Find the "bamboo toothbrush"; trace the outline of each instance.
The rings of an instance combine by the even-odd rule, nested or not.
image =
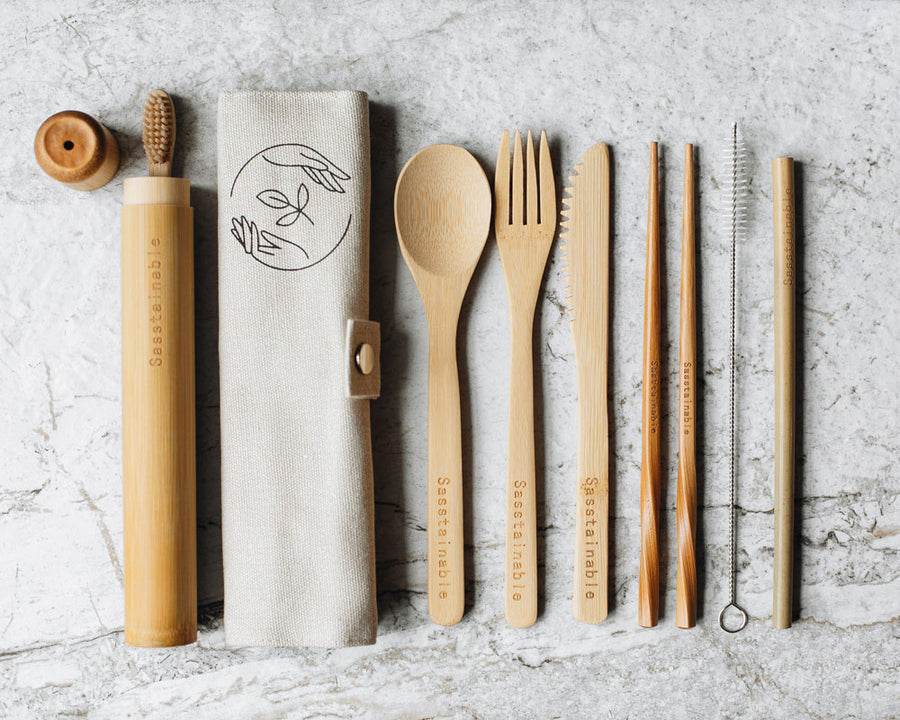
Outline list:
[[[676,627],[691,628],[696,624],[696,568],[695,549],[696,527],[696,444],[695,428],[697,372],[696,368],[695,253],[693,146],[688,143],[685,147],[684,165],[682,244],[680,302],[679,375],[679,396],[678,471],[676,505],[676,523],[678,543],[678,558],[676,588]]]
[[[190,183],[185,179],[169,177],[174,149],[175,115],[170,97],[162,90],[153,90],[144,107],[143,138],[150,176],[125,179],[122,218],[123,487],[125,570],[125,639],[128,644],[142,646],[166,646],[190,643],[197,638],[197,596],[195,490],[195,414],[193,266],[193,213],[190,203]]]
[[[641,548],[639,582],[639,626],[652,628],[658,622],[659,581],[658,537],[661,470],[660,465],[660,399],[661,379],[660,356],[660,292],[659,205],[657,143],[651,144],[647,225],[647,246],[645,280],[645,300],[642,399],[642,447],[640,504],[641,510]]]
[[[588,623],[598,623],[607,617],[609,479],[607,393],[607,370],[609,327],[610,168],[608,147],[600,142],[583,155],[570,180],[569,197],[563,199],[565,219],[560,224],[568,262],[567,276],[570,294],[568,298],[578,378],[578,484],[576,514],[574,597],[573,611],[576,619]]]
[[[792,599],[794,452],[795,283],[795,203],[793,158],[784,157],[773,159],[774,250],[775,264],[774,302],[775,332],[775,512],[773,628],[782,629],[791,627]]]

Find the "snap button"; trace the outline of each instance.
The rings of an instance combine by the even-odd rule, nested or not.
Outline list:
[[[375,355],[374,348],[368,343],[362,343],[356,350],[355,358],[356,366],[360,373],[364,375],[368,375],[373,371],[375,364]]]

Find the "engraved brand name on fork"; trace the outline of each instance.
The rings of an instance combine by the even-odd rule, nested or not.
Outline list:
[[[452,575],[451,562],[449,557],[452,543],[449,538],[449,488],[452,480],[448,477],[442,476],[437,479],[437,560],[439,585],[438,596],[442,599],[448,599]]]
[[[600,484],[597,477],[587,477],[582,483],[584,523],[584,555],[583,564],[580,570],[584,579],[584,598],[590,600],[596,598],[600,588],[598,575],[600,571],[599,514],[599,499]]]
[[[525,495],[528,485],[527,480],[519,479],[513,482],[512,505],[512,515],[510,528],[511,532],[512,578],[513,582],[512,589],[512,600],[517,601],[523,600],[524,582],[526,576],[524,561],[525,537],[526,525],[524,511]]]
[[[148,364],[153,367],[159,367],[163,365],[165,348],[163,324],[163,300],[164,278],[162,254],[158,248],[161,244],[160,237],[155,237],[150,240],[151,248],[148,252],[147,268],[148,294],[148,315],[150,334],[149,353]]]

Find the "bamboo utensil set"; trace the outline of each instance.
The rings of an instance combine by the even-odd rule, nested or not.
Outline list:
[[[401,249],[423,297],[431,337],[429,360],[429,606],[432,619],[439,624],[457,623],[464,609],[460,465],[442,459],[459,454],[459,402],[455,363],[456,317],[488,229],[482,224],[490,200],[472,158],[462,148],[436,145],[417,154],[401,172],[394,201]],[[588,150],[577,164],[563,199],[561,238],[578,381],[578,444],[573,611],[578,621],[599,624],[608,614],[609,429],[607,410],[607,368],[609,348],[610,167],[608,147],[601,143]],[[505,597],[506,619],[514,628],[531,626],[537,616],[537,580],[533,374],[533,316],[555,228],[555,193],[546,134],[541,133],[538,170],[532,134],[528,132],[524,160],[520,133],[514,134],[511,169],[509,132],[502,133],[494,183],[494,227],[507,286],[511,331],[510,413],[507,494]],[[654,141],[650,154],[644,306],[640,507],[641,538],[637,624],[654,627],[659,619],[659,539],[662,468],[661,276],[658,147]],[[694,146],[686,144],[684,154],[679,331],[676,622],[678,628],[693,628],[697,619],[697,510],[696,443],[697,389]],[[793,436],[793,284],[794,210],[791,160],[774,160],[776,237],[776,572],[773,625],[790,626]],[[735,601],[734,458],[735,256],[741,224],[742,158],[734,127],[727,187],[732,250],[731,441],[731,598],[718,619],[723,629],[734,633],[746,626],[747,614]],[[452,393],[435,384],[436,366],[452,365]],[[433,284],[432,277],[448,277],[451,256],[456,264],[457,279]],[[460,162],[472,166],[468,180],[457,170]],[[447,340],[436,341],[435,332],[446,332]],[[438,313],[435,298],[449,310]]]
[[[132,645],[157,646],[192,643],[197,631],[196,588],[193,269],[193,218],[188,180],[170,177],[175,137],[175,111],[168,95],[158,89],[150,94],[144,112],[144,142],[150,177],[125,180],[122,227],[123,438],[126,641]],[[456,354],[457,326],[462,303],[491,228],[492,190],[478,161],[460,146],[435,145],[418,152],[404,167],[397,180],[394,207],[400,249],[421,294],[429,331],[428,443],[428,598],[431,620],[446,626],[460,621],[465,607],[463,490],[459,383]],[[494,226],[509,299],[511,356],[506,528],[505,608],[508,624],[522,629],[535,623],[538,608],[533,340],[534,315],[556,227],[556,190],[546,134],[542,132],[537,153],[529,131],[523,152],[521,135],[502,133],[493,188]],[[573,612],[581,622],[600,623],[608,614],[609,452],[608,391],[611,196],[609,149],[601,142],[581,156],[562,200],[561,239],[577,375],[578,419]],[[773,160],[776,427],[773,627],[790,627],[792,602],[796,228],[793,159]],[[638,624],[653,627],[659,619],[659,540],[662,469],[661,273],[658,148],[650,144],[644,308]],[[689,143],[684,152],[679,329],[676,626],[692,628],[697,620],[697,383],[694,154]],[[35,156],[47,174],[77,189],[94,189],[108,182],[118,166],[118,147],[110,132],[86,114],[67,110],[46,120],[35,138]],[[726,181],[731,247],[730,600],[719,615],[719,624],[730,633],[744,628],[748,616],[735,597],[735,368],[736,256],[742,223],[743,157],[734,125]]]

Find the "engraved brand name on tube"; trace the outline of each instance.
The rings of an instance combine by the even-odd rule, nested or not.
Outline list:
[[[594,600],[600,590],[600,558],[599,535],[599,480],[595,477],[588,477],[582,483],[582,487],[584,510],[584,534],[583,538],[584,552],[584,560],[581,570],[584,580],[584,599]]]
[[[441,599],[448,599],[450,592],[452,571],[450,559],[451,543],[449,536],[449,488],[452,480],[448,477],[438,477],[437,482],[437,541],[438,595]]]
[[[784,196],[782,200],[782,215],[783,251],[784,275],[781,283],[786,286],[793,286],[794,270],[794,212],[793,193],[791,188],[786,188],[784,192]]]
[[[147,276],[149,292],[148,297],[148,314],[150,337],[148,364],[153,367],[162,367],[164,359],[163,304],[164,272],[162,255],[158,248],[161,243],[160,238],[156,237],[150,240],[151,248],[148,252],[147,265]]]
[[[692,392],[693,378],[693,366],[691,362],[684,362],[682,369],[682,406],[683,434],[688,437],[693,429],[693,409],[691,396]]]
[[[519,601],[523,600],[524,583],[526,576],[524,561],[525,539],[526,526],[524,509],[525,493],[528,486],[527,480],[519,479],[513,482],[512,514],[511,525],[512,541],[511,545],[512,559],[512,600]]]

